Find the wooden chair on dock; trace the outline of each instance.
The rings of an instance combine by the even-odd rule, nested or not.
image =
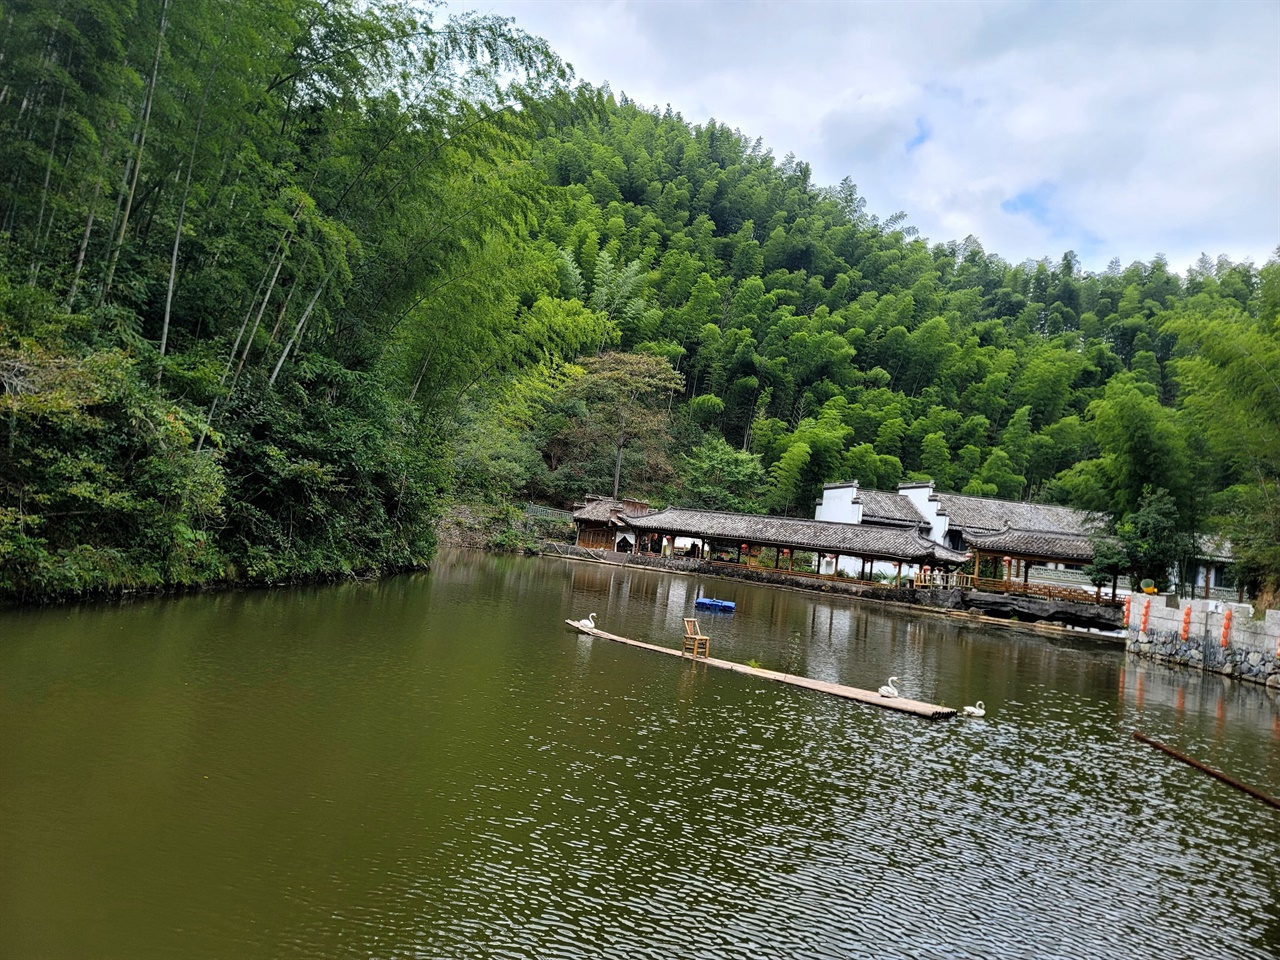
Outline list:
[[[700,656],[704,658],[709,657],[709,637],[701,634],[697,618],[684,618],[685,632],[682,645],[682,656],[689,652],[695,659]]]

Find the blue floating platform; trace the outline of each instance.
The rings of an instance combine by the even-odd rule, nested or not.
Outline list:
[[[734,611],[736,607],[736,603],[732,601],[722,600],[712,598],[700,597],[695,600],[695,608],[730,613]]]

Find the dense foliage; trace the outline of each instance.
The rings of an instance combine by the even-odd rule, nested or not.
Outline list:
[[[423,7],[388,0],[225,5],[214,0],[17,0],[0,26],[0,402],[0,594],[30,598],[226,579],[275,581],[413,566],[430,560],[437,517],[448,497],[569,503],[588,493],[621,493],[715,508],[807,515],[822,482],[851,479],[879,488],[926,476],[943,489],[1076,504],[1123,520],[1165,499],[1178,538],[1218,529],[1233,538],[1241,575],[1260,588],[1280,587],[1280,266],[1202,259],[1181,277],[1162,259],[1086,273],[1074,257],[1010,265],[972,239],[929,245],[898,216],[877,219],[849,180],[832,189],[813,185],[808,168],[712,121],[697,126],[582,85],[571,92],[555,54],[500,19],[465,16],[436,25]]]
[[[1090,274],[1070,251],[1057,260],[1010,264],[984,251],[977,239],[930,245],[904,224],[904,215],[877,220],[848,179],[834,190],[815,187],[803,162],[782,160],[713,121],[692,127],[672,112],[647,111],[623,99],[602,116],[585,110],[539,137],[538,162],[555,188],[535,234],[562,249],[571,292],[612,313],[619,325],[619,348],[667,357],[686,378],[682,401],[673,406],[671,441],[678,473],[673,483],[647,485],[637,476],[628,491],[686,503],[807,515],[824,482],[850,479],[889,490],[905,479],[931,479],[943,490],[1065,503],[1106,514],[1114,525],[1162,495],[1174,507],[1176,535],[1166,541],[1181,562],[1190,559],[1198,533],[1226,530],[1237,544],[1238,573],[1255,588],[1280,584],[1276,542],[1280,434],[1280,261],[1263,267],[1203,257],[1181,277],[1161,258]],[[751,476],[710,464],[728,446],[755,458],[762,476],[744,496],[723,485],[709,494],[707,477]],[[578,462],[554,461],[584,479],[599,473],[585,448]]]
[[[356,0],[229,4],[208,0],[102,0],[61,3],[20,0],[6,5],[0,35],[0,379],[7,437],[0,466],[0,592],[22,598],[231,579],[273,581],[416,565],[428,560],[451,466],[449,413],[475,384],[534,355],[573,357],[584,344],[543,295],[555,282],[524,230],[540,181],[524,155],[540,102],[565,74],[554,55],[498,18],[461,17],[439,25],[410,4]]]

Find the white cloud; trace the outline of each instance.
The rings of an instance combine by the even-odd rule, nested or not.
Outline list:
[[[1272,2],[1056,3],[727,3],[541,0],[452,4],[512,17],[528,31],[545,37],[584,81],[604,83],[644,104],[671,106],[692,123],[714,118],[810,163],[818,184],[852,177],[873,211],[885,216],[901,208],[931,241],[977,236],[986,249],[1015,262],[1075,250],[1090,269],[1101,269],[1115,255],[1126,263],[1162,252],[1180,269],[1204,252],[1264,262],[1280,240],[1280,4]]]

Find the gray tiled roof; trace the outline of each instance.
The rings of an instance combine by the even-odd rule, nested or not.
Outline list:
[[[978,497],[951,493],[938,493],[934,495],[943,511],[949,516],[949,527],[961,530],[969,541],[976,535],[988,535],[1011,529],[1021,531],[1082,538],[1087,538],[1090,531],[1090,515],[1070,507]]]
[[[1226,537],[1210,534],[1201,534],[1196,539],[1196,555],[1198,559],[1216,562],[1231,562],[1233,558],[1232,544]]]
[[[906,497],[894,492],[865,489],[860,489],[855,499],[862,504],[862,523],[919,526],[925,523],[924,519],[911,501]]]
[[[649,512],[648,506],[635,501],[621,501],[604,497],[588,497],[587,502],[573,513],[574,520],[584,520],[605,523],[617,517],[627,517]]]
[[[920,536],[914,529],[892,528],[801,519],[750,515],[676,508],[670,508],[640,517],[630,518],[630,524],[635,530],[668,533],[731,542],[747,542],[759,545],[791,547],[814,551],[916,562],[933,560],[949,563],[962,563],[967,555],[934,543]]]
[[[1072,562],[1093,560],[1093,548],[1086,538],[1023,530],[1007,529],[990,535],[971,534],[965,537],[967,545],[972,549],[984,552],[1017,554],[1024,556]]]

